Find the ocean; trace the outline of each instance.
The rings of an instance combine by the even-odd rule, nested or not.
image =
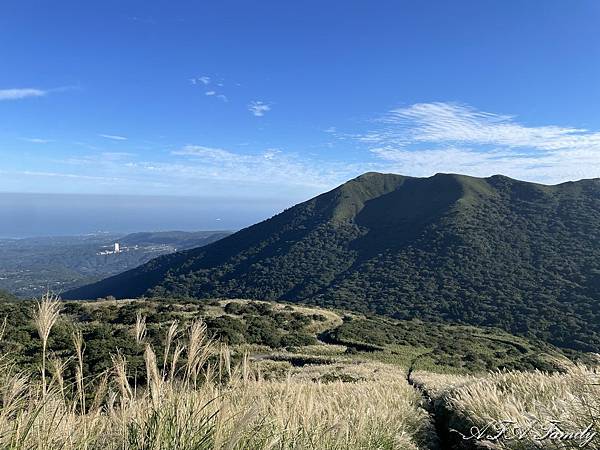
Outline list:
[[[111,232],[126,233],[138,231],[164,231],[171,230],[192,231],[205,229],[216,230],[231,230],[240,229],[270,217],[290,205],[281,200],[269,200],[259,201],[246,199],[152,196],[49,194],[0,193],[0,238],[19,238],[39,236],[56,236],[77,235],[101,232]]]

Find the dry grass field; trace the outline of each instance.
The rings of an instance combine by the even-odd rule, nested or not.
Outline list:
[[[598,448],[600,428],[600,377],[595,369],[573,365],[561,372],[521,371],[500,371],[463,375],[416,371],[408,375],[405,367],[372,360],[340,356],[344,347],[322,343],[303,347],[304,363],[300,366],[290,363],[289,353],[271,354],[269,359],[247,353],[248,346],[228,346],[213,339],[201,318],[181,325],[176,322],[162,329],[162,344],[160,352],[150,343],[145,317],[139,315],[128,331],[143,350],[143,369],[133,369],[128,358],[115,348],[108,368],[93,376],[85,376],[86,343],[80,331],[72,334],[73,357],[61,358],[49,350],[48,343],[60,315],[61,302],[49,294],[38,303],[32,318],[39,341],[40,365],[28,371],[18,366],[9,352],[0,357],[0,449],[157,449],[296,449],[335,450],[340,449],[535,448]],[[533,431],[517,440],[509,434],[514,427],[541,431],[554,422],[566,433],[587,430],[586,434],[575,438],[537,439]],[[484,435],[469,440],[475,426],[484,431],[489,423],[510,423],[512,428],[496,440]],[[326,317],[335,323],[335,314]]]
[[[371,365],[362,371],[372,375],[356,382],[315,382],[290,373],[283,379],[267,381],[245,356],[233,364],[230,349],[209,338],[203,321],[196,321],[183,331],[174,325],[165,331],[165,353],[157,355],[148,343],[144,352],[145,374],[137,374],[136,379],[145,381],[142,385],[133,384],[126,359],[117,353],[113,355],[111,368],[94,379],[85,379],[81,374],[85,356],[85,345],[79,333],[72,336],[76,359],[65,361],[46,355],[46,343],[59,314],[58,300],[47,296],[39,304],[35,319],[43,352],[40,374],[29,374],[19,371],[7,355],[3,355],[0,367],[0,447],[10,449],[290,449],[302,448],[323,449],[426,449],[433,434],[428,414],[422,407],[422,398],[403,378],[384,366]],[[147,328],[141,316],[130,332],[143,344]],[[67,382],[66,372],[75,374],[73,382]]]
[[[448,434],[445,439],[457,446],[461,443],[475,441],[486,444],[487,448],[526,449],[545,448],[554,449],[583,448],[600,449],[600,371],[596,368],[573,366],[563,373],[503,371],[475,376],[462,376],[419,372],[414,374],[413,380],[431,399],[437,417]]]

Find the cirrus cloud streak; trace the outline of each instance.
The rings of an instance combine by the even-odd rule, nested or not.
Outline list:
[[[480,111],[468,105],[436,102],[415,104],[408,107],[391,110],[380,119],[374,122],[372,129],[352,137],[368,148],[379,161],[380,169],[420,176],[426,176],[439,172],[455,172],[478,176],[487,176],[498,173],[525,180],[549,183],[554,183],[584,178],[592,178],[600,176],[600,132],[580,128],[550,125],[540,126],[527,126],[520,123],[512,116]]]
[[[14,88],[10,89],[0,89],[0,101],[11,100],[17,100],[26,98],[37,97],[41,97],[47,95],[48,91],[40,89],[34,88]]]

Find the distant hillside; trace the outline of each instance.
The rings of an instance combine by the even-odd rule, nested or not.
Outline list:
[[[143,245],[171,245],[178,250],[187,249],[206,245],[231,234],[229,231],[199,231],[195,232],[173,231],[166,231],[162,232],[141,232],[129,234],[119,239],[120,244],[128,246]]]
[[[79,236],[45,237],[0,240],[0,289],[6,289],[22,297],[38,296],[48,289],[59,292],[89,283],[124,271],[138,266],[158,256],[211,243],[232,233],[221,231],[207,231],[191,232],[169,231],[167,232],[145,232],[126,235],[111,233],[102,233]],[[121,253],[109,253],[118,241]]]
[[[12,294],[4,290],[0,290],[0,301],[11,301],[16,299]]]
[[[534,336],[561,346],[584,350],[600,351],[600,180],[585,180],[550,186],[528,183],[497,175],[486,179],[443,173],[425,179],[369,172],[333,190],[287,210],[278,215],[207,246],[160,257],[136,269],[67,293],[65,298],[134,297],[144,294],[207,297],[244,297],[298,301],[382,314],[400,319],[419,318],[499,327],[516,334]]]

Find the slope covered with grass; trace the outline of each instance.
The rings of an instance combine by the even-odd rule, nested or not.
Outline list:
[[[63,306],[54,298],[49,296],[35,306],[31,316],[31,327],[38,336],[36,358],[40,363],[25,371],[16,362],[17,352],[1,352],[0,360],[0,447],[16,450],[43,449],[220,450],[312,448],[316,450],[357,449],[425,449],[435,442],[435,434],[419,393],[410,387],[401,373],[383,364],[370,364],[363,371],[371,376],[350,382],[313,380],[299,372],[287,371],[283,376],[265,378],[264,367],[256,367],[245,352],[238,352],[211,337],[204,321],[196,316],[184,323],[172,322],[160,331],[160,338],[152,338],[147,316],[136,315],[135,323],[121,325],[134,342],[142,365],[131,364],[136,355],[125,355],[126,350],[117,344],[105,359],[106,367],[90,369],[89,359],[94,348],[79,328],[68,335],[70,354],[53,352],[53,338],[64,336],[57,328],[62,319],[60,311]],[[0,342],[14,334],[13,329],[3,327],[0,331]],[[160,350],[151,343],[155,339],[163,344]],[[93,308],[104,309],[106,304],[95,304]]]
[[[161,354],[165,351],[164,333],[174,322],[183,328],[198,320],[202,320],[210,337],[228,345],[239,354],[246,353],[269,373],[282,373],[315,364],[323,367],[313,378],[326,380],[346,377],[345,366],[355,364],[386,363],[394,366],[401,375],[410,369],[454,373],[475,373],[494,369],[559,370],[570,361],[587,361],[590,357],[580,352],[565,352],[548,344],[513,336],[496,329],[446,324],[432,324],[416,320],[406,321],[377,316],[289,304],[243,300],[179,300],[164,298],[150,300],[63,302],[60,307],[61,313],[48,340],[48,351],[55,357],[64,359],[75,358],[72,343],[72,333],[79,332],[86,343],[86,359],[81,368],[85,377],[95,377],[112,365],[111,356],[116,350],[127,359],[132,370],[144,374],[144,346],[138,342],[134,329],[143,329],[146,341]],[[0,353],[13,354],[13,360],[20,369],[33,370],[40,365],[41,346],[34,323],[35,302],[19,300],[0,303],[0,320],[6,319],[4,338],[0,343]],[[350,377],[364,378],[359,373],[353,373]]]
[[[362,449],[405,450],[462,448],[459,433],[470,433],[473,426],[483,427],[490,421],[513,420],[520,425],[529,426],[554,420],[566,420],[566,430],[575,431],[590,424],[597,431],[599,399],[596,371],[578,366],[558,367],[559,372],[478,372],[474,374],[439,374],[408,366],[410,348],[417,356],[424,346],[441,345],[443,335],[447,341],[484,336],[520,346],[528,355],[540,349],[532,343],[492,330],[446,325],[433,329],[429,341],[417,324],[309,307],[240,300],[169,302],[164,300],[76,302],[61,303],[49,295],[39,303],[21,301],[2,303],[2,314],[12,313],[0,328],[0,447],[14,449],[154,449],[193,450],[292,449],[337,450]],[[265,319],[273,333],[301,332],[314,338],[316,343],[278,348],[248,341],[266,337],[258,330],[250,331],[257,316]],[[485,448],[538,449],[536,440],[490,442],[480,438]],[[225,344],[232,327],[223,324],[235,319],[245,343]],[[457,370],[456,366],[432,366],[437,370]],[[587,445],[579,448],[596,448],[596,435]],[[326,334],[337,343],[317,341]],[[453,347],[459,360],[464,348]],[[556,448],[557,441],[547,441],[548,448]],[[385,354],[402,358],[386,361]],[[101,340],[93,336],[102,329]]]

